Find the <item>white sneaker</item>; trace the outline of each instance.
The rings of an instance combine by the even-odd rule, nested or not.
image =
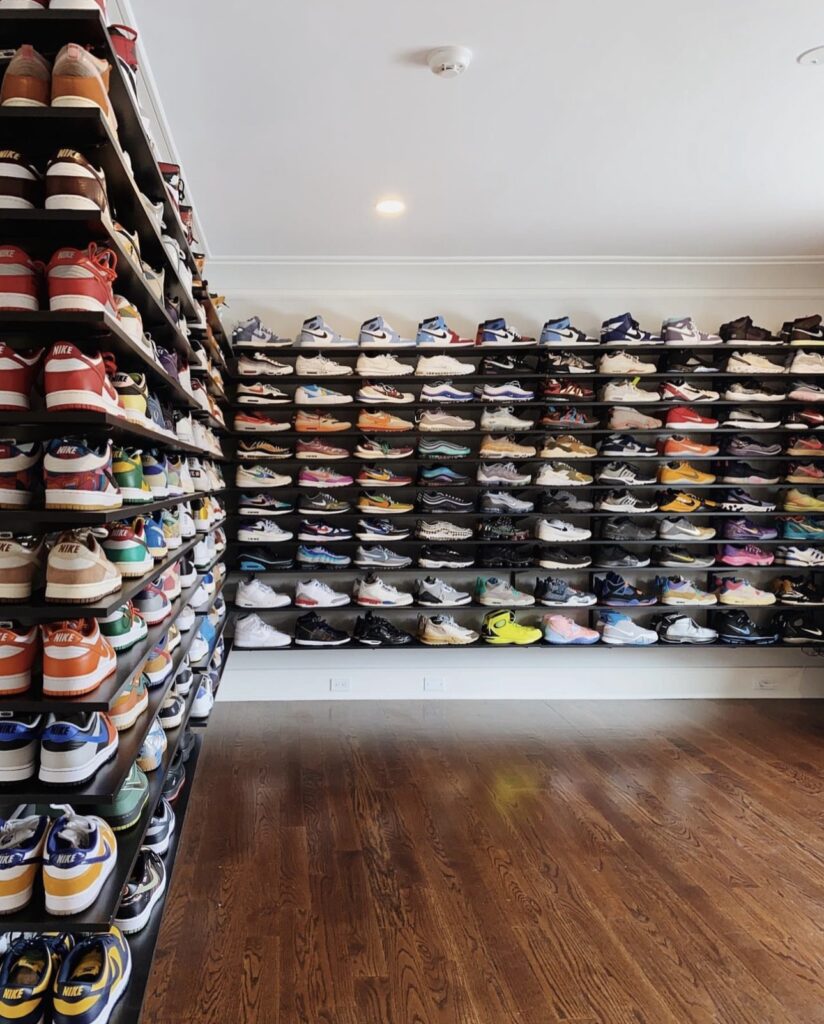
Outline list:
[[[662,642],[667,643],[690,644],[703,644],[716,642],[718,635],[714,629],[700,626],[689,616],[679,615],[672,618],[667,616],[665,620],[666,625],[662,624],[659,628],[659,636]]]
[[[236,486],[248,488],[269,488],[289,486],[292,482],[292,477],[287,475],[277,473],[268,467],[257,465],[250,467],[242,465],[237,467],[236,476]]]
[[[395,356],[388,353],[382,353],[372,356],[364,354],[359,355],[356,366],[357,373],[364,377],[381,376],[406,376],[414,373],[414,366],[402,362]]]
[[[261,352],[256,352],[251,356],[241,356],[237,362],[237,369],[239,374],[253,376],[257,375],[264,376],[280,376],[294,373],[294,369],[291,365],[277,361]]]
[[[774,362],[761,354],[754,352],[743,352],[735,351],[729,356],[726,367],[726,372],[735,373],[784,373],[788,372],[787,368],[782,364]],[[793,369],[797,369],[793,360]]]
[[[417,376],[458,376],[476,373],[475,366],[471,363],[463,362],[453,357],[446,355],[435,355],[427,357],[420,356],[414,371]]]
[[[657,392],[647,391],[640,388],[631,380],[616,382],[610,382],[603,388],[602,397],[603,401],[643,403],[659,401],[659,396]]]
[[[274,521],[262,519],[252,523],[244,522],[238,530],[237,537],[239,541],[254,543],[276,543],[285,542],[292,539],[294,535],[292,532],[283,529]]]
[[[584,541],[592,537],[591,530],[582,527],[578,527],[566,521],[558,519],[546,520],[542,519],[537,522],[536,536],[538,540],[567,542]]]
[[[809,352],[799,351],[794,357],[790,368],[792,372],[799,373],[808,373],[819,374],[824,373],[824,354],[817,352]]]
[[[181,504],[179,507],[180,511],[179,518],[179,523],[181,538],[187,540],[195,536],[197,531],[188,504]]]
[[[534,481],[536,485],[561,485],[569,487],[590,485],[594,480],[590,474],[584,473],[564,463],[549,463],[544,465],[536,475]]]
[[[267,609],[287,606],[291,604],[291,598],[286,594],[277,593],[273,588],[255,577],[251,577],[240,581],[235,596],[235,603],[238,607]]]
[[[281,648],[290,646],[292,642],[291,637],[265,622],[255,613],[236,619],[233,644],[234,648]]]
[[[239,404],[256,405],[267,405],[283,403],[291,401],[289,394],[274,386],[263,382],[257,382],[250,384],[239,383],[237,389],[237,400]]]
[[[513,407],[505,407],[501,408],[485,408],[482,413],[480,424],[481,429],[493,431],[525,431],[532,428],[534,420],[521,418],[513,414]]]
[[[600,620],[596,625],[601,634],[602,641],[613,645],[646,646],[655,644],[658,640],[658,636],[655,631],[642,627],[628,616],[618,613],[608,613],[608,618]]]
[[[376,606],[399,607],[411,605],[413,601],[413,595],[407,592],[403,592],[375,576],[356,581],[353,590],[356,603],[363,606]]]
[[[452,542],[470,539],[473,535],[472,528],[462,527],[450,522],[440,521],[432,522],[418,521],[416,528],[416,535],[418,539],[430,541]]]
[[[198,675],[198,685],[191,711],[191,717],[194,719],[204,719],[208,718],[214,706],[215,700],[212,688],[212,680],[205,672]]]
[[[300,405],[336,405],[351,404],[353,400],[352,396],[313,384],[300,386],[295,390],[294,403]]]
[[[418,422],[418,428],[422,431],[464,431],[473,429],[476,425],[473,420],[446,413],[441,410],[422,410]]]
[[[353,370],[351,366],[342,364],[321,354],[311,357],[298,355],[296,362],[296,371],[299,376],[352,376]]]
[[[299,607],[316,608],[324,608],[344,606],[350,604],[350,597],[346,594],[336,592],[326,584],[316,579],[311,579],[307,581],[299,581],[296,586],[295,597],[295,605]]]
[[[604,354],[599,361],[598,368],[600,373],[611,373],[623,375],[643,375],[658,372],[655,363],[646,362],[635,356],[623,351],[617,351]]]
[[[473,630],[461,626],[449,615],[437,615],[430,618],[421,615],[418,622],[418,637],[424,643],[435,646],[464,645],[475,643],[479,638],[479,634]]]

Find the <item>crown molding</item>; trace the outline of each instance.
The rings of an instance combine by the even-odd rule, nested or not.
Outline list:
[[[266,293],[310,294],[345,292],[440,293],[476,294],[490,291],[572,296],[594,291],[615,291],[624,294],[662,290],[690,295],[710,293],[717,296],[758,293],[807,297],[824,296],[824,254],[762,257],[681,257],[629,256],[485,257],[257,256],[212,256],[208,263],[208,276],[221,291],[236,295]]]

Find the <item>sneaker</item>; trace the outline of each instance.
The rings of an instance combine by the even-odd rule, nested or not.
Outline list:
[[[407,645],[412,643],[414,639],[411,635],[397,628],[386,619],[378,616],[369,610],[362,616],[358,616],[353,632],[354,639],[359,643],[374,647],[398,647]]]
[[[356,457],[366,459],[402,459],[411,457],[414,453],[413,446],[400,445],[394,446],[387,442],[376,439],[362,438],[355,448],[353,453]],[[470,453],[468,448],[466,454]]]
[[[278,473],[273,469],[264,465],[257,464],[251,466],[241,465],[237,467],[235,480],[236,486],[242,488],[247,487],[266,488],[285,487],[292,484],[292,477]]]
[[[380,348],[401,347],[410,347],[416,345],[412,339],[402,339],[399,334],[380,315],[365,321],[361,326],[357,343],[362,347]]]
[[[586,385],[570,379],[551,378],[543,382],[542,389],[543,397],[553,402],[557,401],[570,402],[576,401],[589,402],[594,398],[593,389]]]
[[[718,602],[725,605],[769,605],[775,603],[776,598],[775,594],[760,589],[746,580],[729,576],[723,578],[718,589]]]
[[[627,491],[609,491],[605,496],[599,499],[596,504],[599,511],[606,511],[620,513],[626,515],[655,512],[659,508],[654,500],[645,498],[632,494]]]
[[[359,605],[366,606],[376,606],[399,607],[411,605],[414,599],[411,593],[401,591],[371,573],[364,580],[356,581],[354,593],[355,602]]]
[[[464,362],[447,355],[435,355],[433,356],[420,356],[414,369],[415,376],[451,377],[476,373],[476,369],[473,363]],[[411,368],[405,368],[405,372],[411,372]]]
[[[459,625],[451,615],[436,615],[431,617],[420,616],[418,620],[417,634],[420,641],[429,646],[463,646],[475,643],[479,640],[479,634],[475,631]]]
[[[377,384],[364,384],[357,392],[358,401],[366,403],[391,404],[410,404],[415,400],[415,396],[410,392],[402,392],[392,385],[384,383]],[[423,393],[420,398],[425,399]]]
[[[617,407],[611,409],[607,424],[609,429],[617,431],[640,430],[656,430],[662,426],[662,420],[642,413],[633,407]]]
[[[314,612],[310,612],[296,619],[295,626],[295,643],[299,646],[324,647],[341,646],[350,642],[350,636],[346,633],[333,627]]]
[[[647,542],[655,539],[656,533],[655,528],[635,522],[625,516],[614,516],[605,520],[601,530],[602,539],[624,542]]]
[[[517,623],[513,612],[507,609],[485,613],[481,635],[486,643],[497,645],[509,645],[524,646],[533,644],[543,639],[543,631],[535,627],[525,626]]]
[[[505,484],[513,486],[529,484],[531,479],[531,474],[518,471],[512,462],[481,465],[478,468],[476,475],[477,483],[490,484]]]
[[[549,520],[539,519],[536,525],[535,536],[540,540],[555,542],[580,542],[590,539],[592,535],[591,530],[587,528],[576,526],[569,522],[561,519],[554,518]]]
[[[43,270],[43,264],[32,259],[19,247],[12,245],[0,246],[0,276],[3,286],[0,292],[0,309],[7,311],[38,311],[40,307],[39,299],[40,291],[40,276]],[[8,68],[3,82],[9,78]]]
[[[780,612],[773,618],[772,627],[780,630],[782,642],[794,645],[816,645],[824,643],[824,633],[809,614]]]
[[[545,513],[555,513],[559,512],[570,513],[584,513],[592,511],[594,506],[591,501],[581,498],[569,491],[548,491],[543,495],[540,510]]]
[[[780,418],[768,416],[756,410],[732,409],[724,425],[735,429],[746,430],[768,430],[778,428],[781,424]]]
[[[550,374],[560,374],[571,375],[590,374],[595,372],[595,364],[590,360],[582,357],[571,351],[548,351],[542,354],[540,365],[543,370]],[[528,364],[522,363],[522,369],[529,370]]]
[[[101,683],[115,672],[117,665],[117,656],[109,642],[102,634],[96,619],[80,619],[49,624],[42,627],[43,643],[43,694],[48,697],[74,697],[93,692]]]
[[[0,371],[2,375],[2,385],[0,385],[0,410],[29,410],[33,386],[42,362],[43,349],[33,349],[26,351],[16,351],[0,341]],[[2,154],[0,154],[0,167],[2,167]]]
[[[704,415],[689,407],[679,406],[668,411],[666,419],[666,427],[680,431],[678,432],[691,431],[716,430],[719,425],[718,419]]]
[[[656,604],[656,597],[652,595],[647,595],[627,581],[617,573],[609,572],[603,577],[595,577],[594,583],[602,604],[613,606],[644,606]]]
[[[716,479],[715,474],[703,472],[689,462],[681,461],[667,463],[659,468],[658,478],[661,483],[669,485],[678,484],[690,484],[694,486],[704,486],[714,483]]]
[[[575,569],[586,568],[591,565],[591,559],[589,555],[581,553],[576,553],[560,548],[541,549],[538,558],[538,565],[543,568],[560,569]]]
[[[602,374],[610,374],[618,376],[641,376],[658,372],[656,363],[645,361],[629,353],[622,351],[604,353],[600,358],[598,364],[598,371]]]
[[[328,524],[307,520],[303,520],[299,527],[298,540],[324,544],[352,540],[352,532],[345,528],[332,526]]]
[[[300,487],[321,487],[326,489],[351,486],[354,482],[353,477],[346,474],[339,473],[327,467],[301,467],[297,482]]]
[[[491,492],[487,491],[481,495],[480,504],[480,511],[488,513],[525,514],[533,511],[535,506],[532,501],[520,499],[508,492]]]
[[[23,693],[29,690],[31,683],[31,673],[35,658],[38,652],[38,631],[36,626],[16,626],[14,622],[0,623],[0,695],[11,696]]]
[[[472,529],[468,527],[461,527],[456,524],[448,522],[427,522],[419,520],[416,525],[415,535],[418,540],[456,542],[470,539],[473,535]]]
[[[426,607],[455,607],[470,604],[473,598],[470,594],[457,589],[440,579],[428,576],[424,579],[415,581],[415,604]]]
[[[87,446],[84,441],[54,439],[47,445],[43,463],[46,508],[93,511],[121,508],[123,499],[112,471],[112,453],[111,442],[104,442],[95,448]]]
[[[631,551],[617,545],[609,545],[599,550],[595,557],[595,565],[601,568],[616,568],[625,569],[645,567],[650,564],[650,557]]]
[[[661,604],[670,605],[681,605],[708,606],[717,604],[717,595],[705,592],[692,582],[684,577],[680,576],[673,576],[669,577],[656,579],[656,584],[659,588]]]
[[[441,431],[445,432],[454,431],[467,431],[475,428],[475,421],[446,413],[440,409],[435,410],[423,410],[420,414],[418,421],[418,429],[422,431]]]
[[[751,544],[740,546],[726,544],[721,549],[718,559],[719,564],[739,567],[750,566],[768,566],[774,563],[775,558],[774,554],[756,545]]]
[[[331,551],[321,545],[310,546],[302,544],[298,547],[296,558],[298,564],[305,568],[344,568],[350,565],[352,560],[349,556]]]
[[[746,316],[722,325],[719,332],[724,341],[731,344],[738,342],[746,342],[750,344],[781,345],[781,339],[775,337],[768,329],[755,326],[751,318]]]
[[[470,347],[476,343],[471,339],[461,339],[456,332],[448,328],[442,315],[425,319],[419,323],[416,338],[416,345],[422,347],[432,346],[453,347]]]
[[[532,607],[535,603],[535,597],[519,590],[510,583],[494,577],[478,577],[475,590],[476,600],[480,605],[495,607]]]
[[[681,459],[694,458],[707,458],[718,454],[719,450],[718,445],[707,445],[696,441],[684,435],[674,434],[666,438],[661,451],[663,455],[675,456]]]
[[[385,411],[371,411],[363,409],[358,413],[357,428],[365,432],[377,431],[382,432],[410,432],[414,430],[414,423],[410,420],[395,416]]]
[[[535,446],[516,443],[513,438],[508,436],[502,437],[493,437],[486,434],[481,443],[479,454],[481,458],[498,458],[503,459],[510,458],[517,459],[534,458],[537,453]]]
[[[144,620],[148,626],[160,625],[171,613],[171,603],[161,587],[154,583],[150,583],[139,592],[133,599],[134,606],[136,610]]]
[[[620,484],[626,486],[648,485],[655,482],[655,475],[636,468],[625,462],[611,462],[599,470],[597,478],[599,483]]]
[[[602,391],[601,400],[605,402],[614,402],[639,404],[659,402],[659,393],[652,391],[648,391],[639,387],[634,380],[630,380],[610,382],[606,384]]]
[[[477,330],[475,343],[479,346],[522,345],[534,344],[534,339],[522,337],[515,331],[508,328],[504,318],[494,318],[480,323]]]
[[[359,545],[356,550],[354,561],[356,565],[363,568],[372,567],[387,569],[400,569],[409,567],[412,563],[412,558],[399,554],[381,545],[366,547]]]
[[[116,256],[112,249],[92,243],[84,250],[70,248],[58,249],[53,255],[46,269],[49,297],[49,307],[52,312],[82,311],[104,313],[116,320],[118,315],[112,287],[116,274]]]
[[[582,591],[571,586],[568,581],[562,578],[550,577],[538,577],[535,586],[535,601],[545,606],[584,607],[593,605],[598,601],[595,594]]]
[[[694,321],[690,316],[685,318],[672,318],[664,321],[661,332],[665,344],[681,346],[716,345],[722,342],[720,335],[703,333],[699,331]]]
[[[726,519],[723,528],[724,539],[750,542],[775,539],[778,535],[777,529],[772,526],[757,523],[745,517]]]
[[[52,346],[46,358],[44,372],[44,384],[47,409],[53,412],[78,409],[112,414],[119,418],[125,414],[119,403],[117,391],[107,373],[106,361],[103,355],[88,356],[75,346],[66,342],[58,342]]]
[[[379,466],[366,466],[358,472],[357,481],[358,485],[366,487],[393,487],[408,486],[413,483],[413,477],[397,473],[387,467]]]
[[[765,624],[761,626],[756,625],[747,613],[743,610],[722,612],[717,616],[718,634],[719,640],[723,643],[738,645],[750,644],[757,645],[765,645],[777,643],[780,635],[778,630],[774,626]]]
[[[602,457],[643,458],[655,456],[659,453],[655,447],[646,444],[629,434],[615,433],[606,438],[601,444],[598,452]]]
[[[724,398],[729,401],[742,402],[776,402],[788,397],[786,392],[768,388],[755,380],[732,383],[724,393]],[[806,396],[796,396],[801,400],[806,400]]]
[[[630,313],[626,313],[619,316],[603,322],[601,328],[601,343],[606,344],[643,345],[661,343],[662,338],[640,329],[638,322],[633,319]]]
[[[345,594],[336,592],[324,582],[316,579],[311,579],[307,581],[299,581],[296,586],[295,597],[295,603],[296,607],[313,608],[326,608],[347,606],[350,602],[350,597]]]
[[[420,567],[433,569],[456,568],[467,568],[472,566],[475,558],[468,552],[462,553],[444,546],[432,545],[424,545],[420,550],[417,560]]]
[[[526,402],[533,401],[535,397],[534,391],[524,387],[516,379],[505,384],[495,385],[488,383],[476,388],[476,397],[485,402]]]
[[[540,453],[540,458],[592,458],[598,454],[596,449],[584,443],[571,434],[556,436],[548,436],[544,441]]]
[[[384,515],[391,514],[401,514],[413,511],[414,505],[396,500],[385,494],[379,494],[365,493],[358,498],[358,509],[365,512],[377,512]]]
[[[237,402],[242,405],[270,405],[291,402],[292,398],[289,394],[274,386],[260,381],[252,383],[239,383],[237,387]]]
[[[133,674],[125,689],[121,690],[111,705],[109,715],[112,723],[119,732],[130,729],[148,708],[148,700],[149,680],[141,670]],[[159,766],[153,763],[149,770]],[[138,767],[142,767],[138,756]],[[165,750],[165,742],[162,749]],[[161,750],[159,757],[163,755]]]
[[[569,487],[579,487],[591,484],[594,480],[591,475],[578,470],[564,462],[553,462],[544,464],[535,476],[534,484],[544,486],[563,485]]]
[[[263,324],[260,317],[253,316],[235,325],[231,337],[232,347],[239,349],[252,349],[276,347],[282,347],[291,345],[291,340],[287,338],[281,338]]]
[[[798,318],[793,321],[785,323],[782,332],[782,339],[786,340],[791,346],[807,346],[824,344],[824,327],[822,327],[822,318],[819,314],[813,316]]]
[[[270,441],[262,440],[254,441],[239,441],[236,455],[241,459],[286,459],[292,456],[292,448],[276,445]]]
[[[337,499],[327,493],[308,493],[300,496],[299,511],[304,515],[332,515],[346,513],[352,508],[349,502]]]
[[[315,384],[300,385],[296,390],[294,396],[294,402],[298,405],[335,405],[350,404],[354,401],[352,396]]]
[[[583,332],[572,326],[569,316],[555,319],[550,319],[544,323],[539,340],[539,345],[551,347],[573,344],[586,344],[591,342]]]
[[[247,522],[241,525],[238,530],[237,539],[242,542],[261,543],[281,543],[292,539],[294,535],[291,531],[282,530],[274,521],[261,519],[253,523]]]
[[[720,397],[718,392],[708,389],[696,387],[687,381],[666,381],[661,388],[661,399],[666,401],[675,400],[673,401],[699,403],[717,401]]]
[[[8,149],[0,152],[0,209],[9,210],[24,210],[38,208],[42,202],[43,184],[43,177],[39,170],[20,153],[14,150]]]
[[[463,486],[471,483],[471,478],[459,473],[447,466],[437,466],[433,467],[422,467],[419,471],[418,483],[425,485],[442,485]]]
[[[259,515],[274,516],[288,514],[294,511],[293,503],[276,499],[270,494],[245,495],[240,495],[238,513],[242,516],[255,516]]]
[[[46,913],[62,916],[80,913],[93,904],[115,866],[117,855],[117,841],[111,828],[102,818],[92,815],[80,815],[67,808],[66,812],[52,823],[46,841],[43,860],[43,879]],[[78,962],[71,954],[65,959],[55,984],[54,995],[57,1009],[63,1004],[63,979],[72,974],[72,966]],[[129,951],[124,941],[120,939],[119,960],[113,977],[129,963]],[[84,986],[82,990],[88,1006],[90,995],[93,1006],[98,1000],[95,989]],[[72,1001],[76,1001],[76,989],[67,987],[65,994]],[[90,941],[75,946],[74,954]],[[76,980],[82,984],[82,972]]]
[[[820,568],[824,565],[824,551],[816,547],[782,546],[778,547],[775,556],[775,563],[781,565]]]
[[[756,352],[740,351],[733,351],[727,360],[725,372],[730,373],[749,374],[782,374],[788,372],[783,363],[777,363]],[[793,364],[793,370],[802,371]]]
[[[120,573],[111,563],[94,535],[87,529],[63,532],[49,552],[46,570],[46,600],[85,604],[90,604],[119,590],[122,582]]]
[[[351,339],[344,338],[330,327],[319,315],[304,320],[297,344],[302,347],[322,348],[339,348],[356,347],[358,343]]]
[[[449,381],[443,381],[432,384],[425,384],[420,393],[420,400],[427,402],[465,402],[472,401],[475,397],[473,392],[460,389],[455,386]],[[413,400],[413,395],[408,401]]]
[[[716,630],[698,625],[692,618],[686,615],[669,613],[660,617],[656,626],[659,639],[662,643],[679,644],[707,644],[716,642],[718,638]]]
[[[649,646],[658,642],[658,634],[653,630],[645,628],[626,615],[614,611],[604,610],[600,612],[597,627],[603,642],[614,646]]]
[[[543,617],[543,637],[549,643],[555,645],[592,645],[600,640],[600,634],[596,631],[577,623],[569,617],[555,614]]]
[[[674,541],[679,540],[701,541],[714,539],[717,531],[711,527],[702,527],[683,517],[672,519],[666,519],[661,522],[657,535],[663,539]]]
[[[160,855],[148,849],[141,848],[124,887],[114,924],[126,935],[136,934],[145,928],[155,907],[162,899],[166,891],[167,879],[166,870]]]
[[[55,1007],[64,1008],[64,1012],[56,1013],[53,1019],[80,1020],[84,1013],[88,1021],[107,1021],[114,1008],[126,991],[132,968],[131,952],[128,944],[118,928],[113,926],[108,932],[87,937],[76,945],[65,959],[55,979],[53,996]],[[77,826],[76,816],[70,820],[69,828],[76,829],[79,836],[85,834]],[[112,852],[111,861],[113,866],[116,857]],[[95,868],[93,862],[88,871],[93,872]]]
[[[289,375],[295,372],[293,366],[276,360],[269,356],[265,352],[257,351],[250,356],[241,356],[237,361],[237,372],[243,376],[276,376]]]
[[[387,540],[402,540],[408,538],[410,533],[409,529],[398,525],[387,519],[366,518],[358,520],[356,535],[358,539],[382,541]]]
[[[497,408],[485,408],[482,413],[479,427],[484,430],[515,432],[530,430],[534,424],[534,420],[520,417],[515,415],[511,406]]]
[[[725,511],[740,512],[770,512],[776,509],[775,503],[756,497],[741,488],[731,488],[720,501],[720,508]],[[785,509],[786,507],[786,498],[793,492],[789,491],[785,497]],[[824,508],[824,502],[821,507]]]
[[[270,649],[289,647],[292,641],[291,637],[263,620],[257,614],[253,613],[242,616],[235,621],[235,630],[233,644],[238,649]]]
[[[116,755],[118,744],[118,733],[108,716],[95,712],[78,712],[61,716],[52,714],[48,718],[40,739],[40,764],[38,776],[41,782],[65,786],[86,782],[106,763]]]

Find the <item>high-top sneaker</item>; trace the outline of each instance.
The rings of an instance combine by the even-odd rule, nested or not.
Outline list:
[[[113,49],[117,56],[118,62],[133,93],[136,102],[137,100],[137,74],[139,69],[136,46],[138,35],[137,31],[130,26],[119,24],[109,25],[109,33]],[[163,168],[170,165],[161,165],[161,172],[165,175]],[[90,0],[93,4],[96,0]]]
[[[745,316],[724,324],[719,328],[719,334],[725,342],[733,344],[744,342],[751,344],[776,345],[781,344],[781,339],[774,336],[768,329],[754,325],[751,317]]]
[[[51,311],[89,311],[106,313],[116,319],[117,311],[112,285],[117,276],[116,272],[117,258],[113,250],[91,243],[86,250],[67,248],[57,250],[51,258],[47,270],[50,307]]]
[[[662,342],[662,338],[644,330],[640,329],[638,321],[634,320],[628,311],[627,313],[602,322],[601,333],[601,341],[605,344],[657,344]]]

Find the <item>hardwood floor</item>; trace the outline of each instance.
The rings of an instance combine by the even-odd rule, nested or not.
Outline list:
[[[146,1024],[782,1024],[824,1022],[824,701],[664,701],[660,702],[363,702],[218,704],[206,736],[143,1018]]]

